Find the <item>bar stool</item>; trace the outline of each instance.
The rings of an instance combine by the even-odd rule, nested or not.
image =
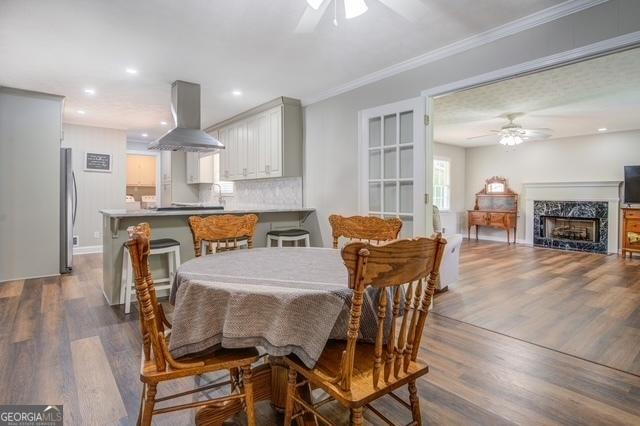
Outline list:
[[[180,243],[175,239],[158,239],[150,241],[150,255],[168,254],[169,276],[165,278],[154,280],[154,284],[155,290],[163,290],[168,289],[171,294],[174,276],[177,269],[181,265],[180,254]],[[127,247],[125,242],[124,248],[121,279],[120,304],[125,304],[125,314],[130,313],[131,300],[134,290],[132,261]],[[155,285],[158,283],[168,283],[161,285]]]
[[[299,246],[301,241],[305,241],[305,247],[310,247],[310,232],[302,229],[290,229],[286,230],[272,230],[267,233],[267,247],[272,247],[272,241],[277,241],[277,247],[283,247],[283,241],[294,241],[296,246]]]

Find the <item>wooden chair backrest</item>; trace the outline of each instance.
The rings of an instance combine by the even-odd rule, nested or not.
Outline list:
[[[218,244],[217,251],[235,249],[239,247],[239,242],[243,240],[247,240],[248,248],[252,247],[258,217],[254,213],[241,216],[231,215],[214,215],[206,217],[192,216],[188,219],[192,233],[194,244],[194,248],[196,257],[201,256],[202,241]]]
[[[329,220],[332,229],[333,243],[333,248],[338,248],[338,241],[340,237],[356,240],[374,243],[378,243],[390,241],[397,239],[402,227],[402,221],[397,218],[382,219],[382,218],[366,216],[357,216],[345,217],[338,215],[330,215]]]
[[[158,371],[164,371],[167,367],[164,352],[161,346],[164,341],[164,326],[158,303],[155,289],[149,266],[150,242],[150,226],[145,222],[128,229],[130,238],[126,243],[132,263],[137,297],[139,304],[141,331],[143,339],[143,346],[145,359],[150,359],[151,354],[153,354]]]
[[[158,302],[149,264],[151,227],[146,223],[128,228],[130,238],[126,243],[132,262],[137,297],[139,304],[140,324],[143,341],[143,350],[144,356],[147,361],[153,356],[155,366],[157,371],[166,371],[168,366],[174,369],[187,368],[202,366],[203,362],[187,363],[177,361],[172,357],[168,349],[165,338],[165,325],[170,328],[171,326],[167,319],[161,306]]]
[[[375,344],[375,359],[373,369],[373,386],[377,388],[382,373],[385,381],[389,380],[392,373],[396,379],[407,372],[411,362],[416,360],[422,335],[438,277],[440,265],[446,243],[440,233],[432,238],[404,239],[381,245],[376,245],[359,242],[350,243],[342,249],[342,257],[349,274],[349,287],[353,290],[350,321],[347,336],[347,345],[342,358],[340,385],[345,390],[350,390],[356,344],[359,333],[364,292],[370,287],[379,288],[377,305],[378,327]],[[390,327],[384,327],[388,306],[391,306],[392,319]],[[403,301],[401,294],[401,286],[408,283]],[[400,309],[403,303],[403,314],[400,321]],[[397,322],[401,325],[397,331]]]

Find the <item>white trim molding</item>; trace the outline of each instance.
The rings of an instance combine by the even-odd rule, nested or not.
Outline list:
[[[465,79],[424,90],[420,93],[424,96],[431,97],[435,97],[481,85],[493,83],[507,78],[511,78],[552,67],[558,66],[615,50],[636,45],[640,42],[640,31],[637,31],[623,35],[555,54],[485,73]]]
[[[87,254],[102,253],[103,249],[102,245],[97,245],[93,246],[86,246],[74,247],[73,250],[73,255],[82,255]]]
[[[523,182],[524,208],[525,242],[533,246],[534,220],[534,201],[604,201],[608,203],[608,253],[618,253],[620,202],[620,193],[621,181],[582,181],[578,182]]]
[[[387,67],[318,94],[301,100],[303,106],[309,105],[378,81],[421,66],[467,51],[489,43],[550,22],[604,3],[609,0],[569,0],[539,11],[529,15],[436,49]]]

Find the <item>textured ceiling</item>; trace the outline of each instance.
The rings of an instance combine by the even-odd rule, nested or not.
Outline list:
[[[597,129],[605,126],[610,132],[640,129],[640,49],[635,49],[538,73],[464,91],[436,99],[434,111],[434,139],[439,142],[463,146],[478,146],[495,144],[498,138],[494,135],[470,140],[467,138],[488,134],[493,129],[498,129],[508,121],[500,115],[515,112],[526,113],[514,121],[526,128],[552,128],[551,138],[570,137],[597,133]]]
[[[383,68],[560,3],[562,0],[421,0],[427,13],[410,22],[384,5],[399,0],[366,0],[370,11],[348,22],[343,19],[342,0],[338,4],[339,28],[332,27],[332,13],[325,13],[315,30],[309,34],[295,34],[295,29],[306,8],[306,0],[113,0],[105,1],[55,0],[0,0],[0,85],[66,95],[65,122],[126,129],[133,138],[146,131],[150,139],[161,134],[160,121],[170,121],[170,83],[177,79],[201,83],[202,89],[203,127],[281,95],[299,98],[309,97]],[[124,72],[126,67],[135,67],[140,71],[135,77]],[[88,87],[96,89],[95,96],[86,96],[82,90]],[[241,88],[244,96],[234,97],[230,92]],[[87,112],[79,116],[78,109]]]

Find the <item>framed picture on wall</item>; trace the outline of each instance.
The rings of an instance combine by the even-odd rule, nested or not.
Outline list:
[[[90,152],[86,152],[84,156],[84,170],[90,172],[96,172],[111,173],[112,169],[112,158],[111,154],[94,153]]]

